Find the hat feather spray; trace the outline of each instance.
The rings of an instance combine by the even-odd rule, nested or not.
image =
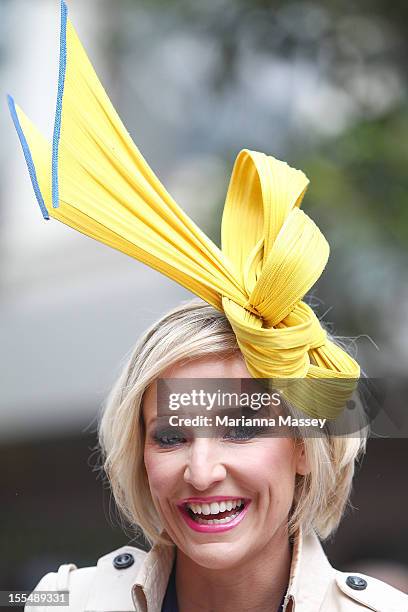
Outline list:
[[[329,256],[329,245],[317,226],[300,208],[308,183],[305,174],[264,153],[243,150],[237,155],[228,190],[222,220],[222,249],[218,248],[181,209],[158,179],[137,148],[120,119],[99,80],[68,16],[67,4],[63,0],[61,7],[60,67],[53,140],[50,144],[9,96],[9,107],[22,147],[37,200],[44,218],[53,218],[144,263],[171,278],[225,314],[230,322],[250,373],[253,378],[288,380],[319,380],[330,384],[314,385],[312,398],[303,385],[301,394],[292,386],[288,394],[304,412],[315,417],[335,418],[341,411],[360,374],[359,366],[352,357],[329,339],[313,311],[302,299],[323,272]]]

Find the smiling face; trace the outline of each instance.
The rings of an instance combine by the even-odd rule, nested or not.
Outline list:
[[[162,431],[157,422],[156,387],[153,383],[146,391],[143,404],[143,414],[146,432],[144,459],[153,501],[165,530],[180,551],[197,564],[212,569],[225,569],[237,567],[268,548],[269,554],[273,554],[274,547],[287,546],[287,519],[293,501],[296,473],[305,474],[307,470],[303,447],[291,438],[254,437],[249,439],[226,436],[216,438],[195,437],[193,429],[186,437],[169,436],[168,426]],[[240,354],[236,353],[226,358],[213,357],[198,359],[187,364],[177,364],[163,373],[162,378],[251,378]]]

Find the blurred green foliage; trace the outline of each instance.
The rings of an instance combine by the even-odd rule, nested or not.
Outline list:
[[[299,163],[309,177],[313,177],[309,195],[308,208],[318,210],[314,217],[324,220],[333,214],[333,209],[340,210],[351,240],[357,240],[362,245],[374,242],[379,246],[389,246],[395,249],[407,249],[408,242],[408,106],[404,106],[378,119],[369,121],[361,121],[347,130],[337,138],[324,143]]]

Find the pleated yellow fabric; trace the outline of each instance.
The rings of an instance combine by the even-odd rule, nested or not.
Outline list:
[[[329,254],[328,243],[316,225],[300,208],[308,183],[305,174],[270,156],[247,150],[241,151],[236,159],[227,195],[222,221],[222,246],[221,251],[180,208],[157,178],[131,139],[104,90],[67,15],[66,5],[62,1],[61,54],[57,108],[53,144],[48,143],[19,107],[10,98],[9,105],[23,148],[35,192],[44,216],[54,218],[89,236],[137,259],[168,276],[226,314],[231,324],[251,375],[257,378],[278,379],[325,379],[330,383],[302,401],[299,397],[299,406],[310,415],[333,418],[339,413],[350,393],[350,382],[359,379],[359,366],[346,352],[329,340],[313,311],[302,299],[324,270]]]

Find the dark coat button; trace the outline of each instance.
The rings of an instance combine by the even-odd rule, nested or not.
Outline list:
[[[361,577],[359,576],[353,575],[349,575],[346,580],[346,584],[351,588],[355,590],[363,590],[367,588],[367,581]]]
[[[134,561],[134,558],[132,554],[128,553],[124,553],[117,555],[113,560],[113,564],[115,568],[119,570],[128,568],[133,565]]]

